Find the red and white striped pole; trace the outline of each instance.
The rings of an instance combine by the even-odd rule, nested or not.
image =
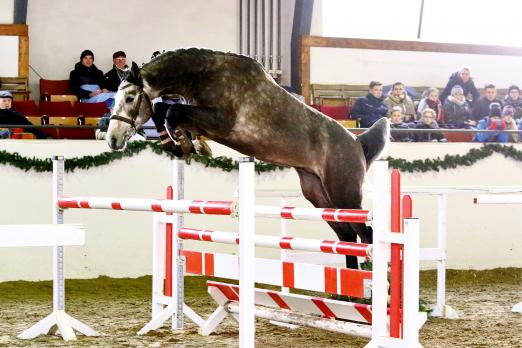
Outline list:
[[[361,243],[357,243],[338,241],[319,240],[293,237],[282,237],[263,235],[256,235],[254,240],[257,247],[263,247],[280,249],[285,250],[293,250],[308,251],[355,256],[366,257],[371,255],[371,245]],[[216,231],[204,229],[180,228],[179,233],[179,237],[183,239],[211,242],[230,244],[240,244],[239,234],[230,232]]]

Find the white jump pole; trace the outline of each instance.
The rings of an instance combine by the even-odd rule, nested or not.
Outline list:
[[[372,164],[374,189],[373,194],[373,245],[372,268],[372,339],[366,347],[377,347],[381,339],[388,336],[387,323],[387,303],[388,293],[387,270],[389,250],[388,244],[383,240],[382,236],[390,230],[389,226],[390,220],[389,194],[390,190],[388,167],[388,162],[384,161],[376,161]]]
[[[240,242],[239,250],[240,260],[240,279],[239,283],[240,289],[239,296],[240,300],[239,317],[240,324],[239,343],[239,348],[251,348],[255,347],[255,291],[254,282],[255,246],[254,242],[255,234],[255,165],[254,158],[250,157],[241,157],[239,160],[239,220]]]
[[[179,229],[183,227],[184,222],[184,218],[183,214],[174,214],[174,218],[172,244],[172,273],[172,284],[173,298],[176,304],[176,309],[172,318],[172,329],[182,330],[184,320],[183,316],[184,302],[184,259],[181,254],[183,249],[183,240],[179,238],[178,233]],[[173,160],[173,175],[172,179],[173,195],[174,200],[184,200],[184,160]]]

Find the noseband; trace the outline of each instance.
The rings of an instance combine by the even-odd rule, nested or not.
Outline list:
[[[143,97],[143,91],[140,90],[139,94],[138,94],[136,106],[129,113],[130,117],[126,117],[118,115],[111,115],[109,119],[112,120],[116,120],[124,122],[130,124],[132,128],[136,129],[135,120],[139,114],[139,112],[141,104]],[[121,88],[122,90],[132,85],[128,83],[128,85]]]

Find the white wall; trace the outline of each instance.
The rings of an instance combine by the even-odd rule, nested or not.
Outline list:
[[[30,48],[30,64],[40,75],[47,79],[68,79],[69,75],[84,49],[91,49],[95,55],[95,65],[105,72],[112,68],[112,53],[118,50],[126,51],[129,62],[133,60],[140,64],[149,61],[152,52],[163,49],[173,49],[183,47],[203,47],[225,51],[237,52],[239,39],[238,11],[238,1],[226,0],[194,0],[190,1],[174,0],[131,0],[123,2],[117,1],[92,0],[87,3],[76,1],[45,0],[47,1],[29,1],[27,20],[29,26]],[[283,68],[285,72],[285,83],[289,82],[289,44],[293,11],[293,1],[282,1]],[[38,98],[38,85],[39,77],[31,71],[30,81],[33,92],[33,98]]]
[[[17,36],[0,36],[0,45],[1,49],[0,58],[0,76],[5,76],[14,77],[18,76],[18,50],[19,40]]]
[[[151,214],[142,212],[125,212],[94,210],[70,210],[65,212],[65,223],[85,223],[87,230],[86,246],[80,247],[69,247],[66,251],[67,276],[75,278],[95,277],[102,274],[117,277],[133,277],[151,273]],[[471,196],[463,194],[448,197],[448,268],[485,269],[499,267],[522,267],[522,235],[519,228],[521,206],[477,206],[472,204]],[[66,174],[64,193],[68,195],[156,198],[164,197],[165,187],[170,182],[171,164],[167,158],[148,152],[105,166]],[[3,198],[0,202],[1,224],[51,223],[51,173],[29,173],[3,164],[0,170]],[[411,174],[403,173],[403,185],[520,185],[522,165],[497,154],[472,166],[437,172]],[[0,251],[0,281],[20,279],[34,280],[50,278],[51,249],[42,248],[8,248]],[[197,164],[187,166],[185,192],[187,199],[211,199],[232,200],[237,184],[237,172],[226,173],[218,169],[209,169]],[[54,154],[61,154],[70,157],[91,155],[107,151],[107,145],[101,141],[16,141],[2,140],[0,149],[30,157],[47,158]],[[392,143],[390,155],[397,158],[414,159],[433,158],[448,154],[465,154],[469,149],[480,145],[463,143],[443,144],[422,143],[417,145]],[[421,218],[422,246],[435,247],[436,198],[432,197],[414,197],[414,215]],[[256,188],[299,189],[299,183],[294,170],[285,170],[257,176]],[[337,239],[326,223],[290,222],[290,232],[297,236],[325,239]],[[195,216],[186,217],[186,226],[237,231],[237,221],[228,217]],[[259,234],[276,234],[279,229],[279,220],[258,219],[257,226]],[[238,156],[236,152],[212,143],[215,155]],[[277,252],[271,249],[260,249],[258,255],[273,257]],[[257,204],[279,204],[279,199],[257,199]],[[302,199],[290,200],[289,205],[311,206]],[[187,243],[189,248],[201,248],[201,244]],[[370,203],[365,201],[364,206],[371,209]],[[220,249],[234,250],[234,246]],[[210,249],[218,250],[216,244]],[[423,267],[434,267],[428,263]],[[522,145],[516,145],[521,151]]]
[[[14,1],[16,0],[0,0],[0,24],[12,24],[14,20]]]
[[[367,84],[372,80],[378,80],[386,84],[391,84],[396,81],[401,81],[410,86],[427,86],[444,87],[451,73],[455,72],[462,66],[470,66],[476,87],[483,87],[486,82],[494,82],[498,88],[506,88],[513,83],[521,85],[522,68],[519,56],[502,56],[429,52],[395,51],[381,50],[311,47],[311,83],[337,84],[335,83],[363,85]]]

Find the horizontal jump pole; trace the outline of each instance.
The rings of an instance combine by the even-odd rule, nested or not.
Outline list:
[[[320,252],[334,254],[357,256],[365,257],[371,255],[371,245],[360,243],[338,241],[318,240],[304,238],[286,237],[282,237],[262,235],[255,235],[255,245],[259,247]],[[188,228],[180,228],[178,234],[180,239],[203,241],[230,244],[239,244],[239,234],[237,233]]]
[[[85,229],[83,225],[75,224],[36,224],[32,225],[0,225],[0,247],[24,247],[78,245],[83,245],[85,240]]]
[[[231,201],[213,201],[191,200],[174,200],[145,199],[123,198],[99,197],[76,197],[68,198],[62,197],[58,199],[58,206],[63,209],[70,208],[77,209],[102,209],[157,212],[176,213],[208,214],[215,215],[233,215],[236,211],[235,202]]]
[[[347,209],[323,208],[300,208],[292,207],[270,206],[255,206],[256,217],[277,218],[301,220],[313,220],[339,222],[343,222],[364,223],[371,220],[369,216],[369,210]]]
[[[236,202],[230,201],[177,200],[144,199],[136,198],[89,197],[62,197],[58,199],[58,207],[64,209],[100,209],[159,212],[172,213],[184,213],[218,215],[236,215],[237,211]],[[255,214],[259,217],[323,221],[365,223],[370,220],[368,210],[323,208],[305,208],[270,206],[255,206]]]

